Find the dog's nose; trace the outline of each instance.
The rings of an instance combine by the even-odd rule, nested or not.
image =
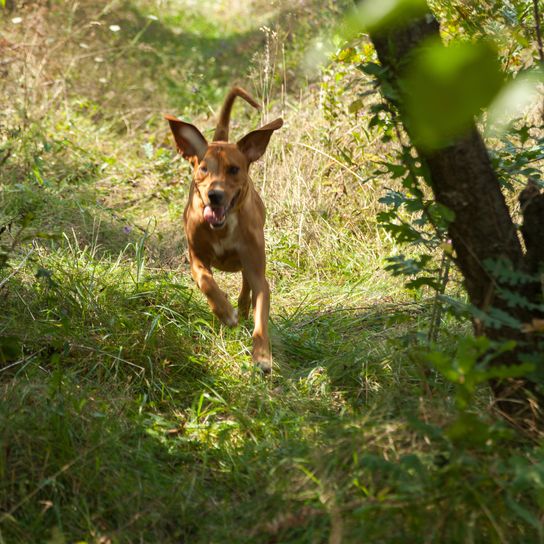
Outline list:
[[[208,197],[211,204],[214,205],[219,206],[223,204],[224,198],[224,191],[218,190],[210,190],[208,193]]]

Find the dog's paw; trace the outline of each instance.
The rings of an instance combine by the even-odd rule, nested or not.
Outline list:
[[[234,310],[225,316],[222,320],[225,325],[232,328],[233,327],[237,326],[238,322],[238,314],[237,310],[232,309]]]
[[[267,375],[271,373],[272,371],[273,364],[271,355],[267,353],[263,353],[259,354],[254,353],[253,358],[253,363],[261,370],[263,374]]]
[[[271,358],[267,360],[260,360],[255,362],[257,366],[261,371],[264,375],[270,375],[272,372],[272,367],[273,367]]]
[[[237,312],[238,310],[238,315],[239,321],[247,321],[249,317],[249,307],[241,307],[239,306]]]

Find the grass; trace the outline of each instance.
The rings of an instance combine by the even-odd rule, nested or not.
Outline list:
[[[49,12],[22,8],[1,14],[13,55],[1,97],[0,184],[1,243],[10,247],[9,266],[0,271],[2,357],[0,371],[0,539],[1,543],[234,542],[542,542],[543,455],[540,440],[518,434],[496,419],[486,387],[479,390],[472,408],[491,428],[485,443],[456,438],[447,429],[457,418],[455,388],[427,364],[425,356],[433,299],[417,297],[383,270],[385,258],[398,249],[375,222],[383,186],[390,183],[374,173],[377,160],[390,152],[359,126],[369,120],[324,109],[320,87],[307,86],[297,68],[314,26],[332,24],[313,15],[317,2],[302,3],[299,12],[254,1],[249,9],[261,17],[238,24],[238,11],[228,3],[165,2],[160,11],[153,3],[142,0],[97,7],[90,3],[53,4]],[[181,222],[189,170],[172,152],[160,111],[179,111],[208,131],[213,125],[207,118],[231,83],[232,72],[261,99],[269,117],[282,112],[287,121],[252,174],[267,204],[268,273],[273,292],[271,326],[276,371],[266,379],[251,366],[251,322],[229,331],[218,324],[189,278]],[[437,348],[451,354],[468,326],[446,315]],[[237,104],[233,131],[239,135],[263,121],[256,114]],[[234,298],[240,278],[218,273],[219,280]],[[52,54],[39,52],[45,35],[53,38]],[[9,24],[18,14],[36,26]],[[219,47],[214,63],[201,65]],[[271,70],[269,82],[262,81],[264,68]],[[258,32],[263,23],[276,33]]]

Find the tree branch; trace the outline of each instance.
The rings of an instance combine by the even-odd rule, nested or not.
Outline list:
[[[540,17],[539,8],[538,4],[539,0],[533,0],[533,5],[535,24],[535,30],[537,39],[540,63],[544,65],[544,50],[541,32],[540,23]]]
[[[469,131],[450,145],[431,152],[415,144],[418,153],[427,163],[436,200],[454,212],[455,217],[448,227],[448,232],[457,255],[456,262],[464,276],[466,286],[471,302],[478,307],[484,309],[492,303],[496,305],[493,280],[485,270],[485,261],[507,258],[516,268],[522,260],[522,249],[497,178],[481,136],[473,123]],[[395,104],[404,123],[407,117],[404,108],[406,97],[400,82],[416,48],[430,37],[439,38],[439,24],[429,12],[425,17],[402,27],[371,35],[381,63],[388,69],[391,84],[396,90],[399,98]],[[412,140],[416,142],[409,130],[409,125],[404,124]]]

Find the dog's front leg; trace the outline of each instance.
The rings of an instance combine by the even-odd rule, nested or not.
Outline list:
[[[239,296],[238,303],[238,317],[241,319],[247,320],[249,313],[250,304],[251,290],[249,283],[245,274],[242,272],[242,288]]]
[[[250,262],[244,269],[244,274],[252,291],[252,301],[254,313],[253,349],[252,356],[253,362],[261,368],[266,373],[270,372],[272,368],[272,357],[270,347],[270,342],[268,332],[268,326],[270,303],[270,291],[268,283],[265,277],[264,252],[263,250],[262,260]]]
[[[220,289],[213,277],[210,267],[206,265],[199,259],[192,254],[190,256],[191,274],[198,287],[207,298],[209,305],[216,316],[226,325],[230,327],[236,326],[238,321],[237,314],[228,299],[226,294]]]
[[[252,298],[254,309],[254,322],[255,324],[253,334],[253,355],[252,353],[253,362],[259,366],[266,373],[270,372],[272,368],[272,357],[270,349],[270,342],[268,332],[268,325],[270,302],[270,292],[268,283],[264,276],[256,281],[252,287]]]

